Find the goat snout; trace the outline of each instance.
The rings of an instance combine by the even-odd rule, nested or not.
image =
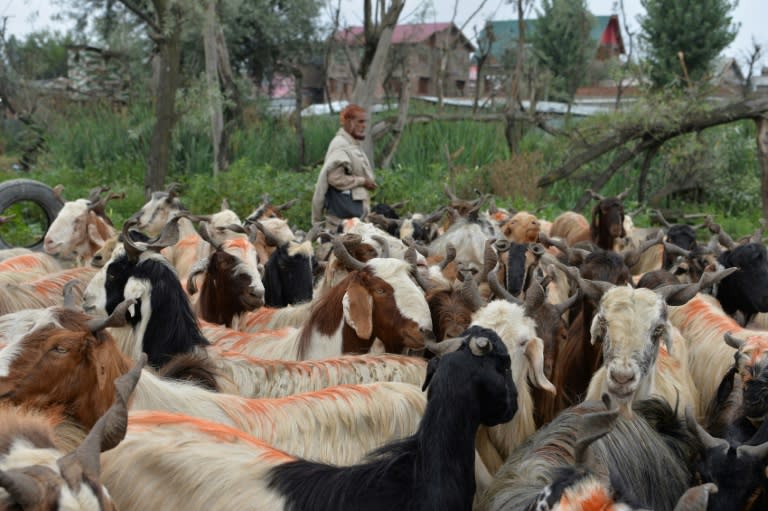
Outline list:
[[[635,379],[636,376],[634,371],[631,369],[623,369],[613,368],[609,370],[609,375],[612,380],[618,384],[622,385],[626,385],[632,383]]]
[[[63,243],[55,241],[49,238],[45,238],[44,241],[44,251],[50,255],[56,255],[59,251],[62,244]]]

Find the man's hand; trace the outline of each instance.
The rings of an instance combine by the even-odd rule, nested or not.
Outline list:
[[[365,179],[367,180],[363,183],[363,187],[369,190],[374,190],[377,188],[377,184],[373,181],[369,179]]]

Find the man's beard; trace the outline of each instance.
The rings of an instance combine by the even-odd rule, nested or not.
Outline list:
[[[360,136],[354,133],[349,134],[355,139],[357,140],[361,140],[361,141],[365,139],[365,135]]]

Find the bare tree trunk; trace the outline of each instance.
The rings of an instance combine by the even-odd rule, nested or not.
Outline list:
[[[303,76],[301,71],[298,67],[294,67],[293,72],[295,96],[294,125],[296,135],[296,139],[298,150],[298,161],[297,168],[303,167],[306,163],[305,144],[301,112],[303,107],[302,95],[303,81],[302,83]]]
[[[407,85],[411,77],[407,67],[404,71],[403,81],[406,85],[401,88],[401,93],[399,99],[399,104],[398,117],[396,122],[392,129],[392,134],[393,138],[391,143],[385,152],[381,165],[382,168],[390,168],[392,160],[401,139],[404,128],[406,124],[410,97],[410,89]]]
[[[657,146],[646,151],[641,170],[640,176],[638,182],[638,187],[637,198],[638,202],[642,204],[645,200],[647,185],[647,177],[649,173],[652,160],[658,153],[660,146]]]
[[[218,56],[216,45],[216,35],[218,26],[216,8],[216,0],[209,0],[206,6],[203,34],[206,80],[208,100],[211,122],[211,132],[213,151],[213,174],[216,175],[227,168],[227,164],[222,147],[224,124],[222,103],[218,69],[219,69]]]
[[[517,51],[514,74],[511,81],[510,93],[506,108],[507,113],[511,113],[515,109],[521,104],[520,89],[520,81],[522,77],[523,69],[523,61],[525,54],[525,34],[524,11],[525,9],[524,0],[517,0],[518,28]],[[506,137],[510,153],[515,154],[519,152],[520,141],[523,133],[521,120],[515,118],[515,116],[507,116]]]
[[[757,153],[759,165],[761,173],[761,186],[762,204],[763,218],[768,218],[768,116],[764,116],[755,119],[757,131]]]
[[[152,136],[145,178],[145,195],[148,199],[153,191],[163,190],[170,163],[170,149],[172,145],[172,134],[177,118],[175,106],[175,99],[180,77],[181,49],[181,29],[178,19],[174,14],[173,27],[159,45],[159,66],[157,94],[155,101],[155,123]]]

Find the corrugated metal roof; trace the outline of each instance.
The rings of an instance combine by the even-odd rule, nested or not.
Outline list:
[[[491,55],[497,62],[501,60],[505,52],[515,48],[519,34],[519,25],[518,20],[500,20],[495,21],[490,21],[495,39],[491,47]],[[596,43],[602,42],[604,33],[614,15],[604,15],[602,16],[593,16],[594,21],[590,34],[590,38]],[[536,27],[539,19],[524,19],[526,39],[536,32]],[[484,28],[480,33],[478,37],[480,41],[484,40],[486,36],[486,31]],[[623,45],[619,42],[622,51],[623,53]]]

